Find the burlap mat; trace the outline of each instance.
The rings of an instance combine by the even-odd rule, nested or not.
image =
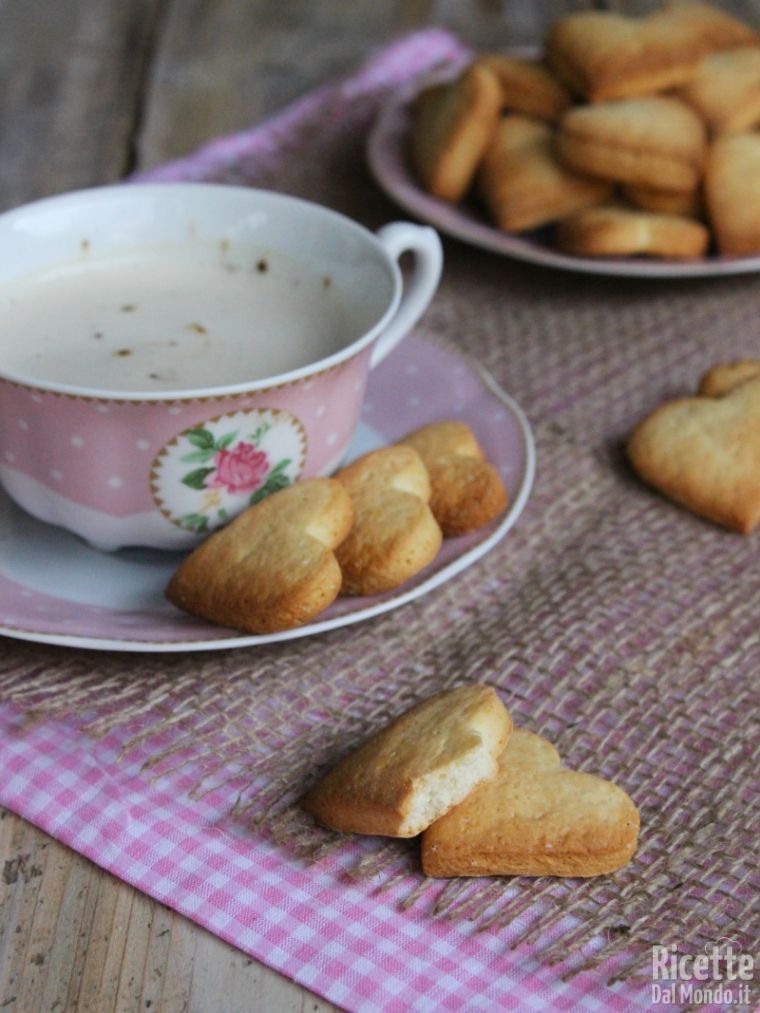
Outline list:
[[[727,533],[668,503],[634,479],[621,448],[629,427],[663,399],[693,392],[703,370],[716,361],[760,353],[760,279],[754,276],[708,281],[642,281],[597,279],[527,266],[448,241],[443,285],[418,330],[446,338],[478,358],[527,411],[537,439],[538,467],[535,491],[517,528],[479,564],[425,598],[365,624],[286,644],[203,655],[106,655],[5,642],[0,672],[1,693],[34,717],[81,713],[92,736],[121,725],[132,732],[131,746],[152,751],[146,775],[168,778],[190,765],[203,771],[193,793],[224,784],[237,818],[270,831],[282,847],[312,859],[351,844],[317,828],[292,804],[324,767],[392,716],[436,690],[472,679],[498,687],[516,722],[555,741],[568,765],[612,778],[632,795],[642,811],[641,844],[633,863],[615,875],[587,881],[511,879],[435,882],[420,877],[414,845],[379,841],[355,873],[374,877],[373,889],[412,871],[420,884],[407,901],[437,917],[471,919],[512,946],[530,940],[540,959],[562,963],[566,975],[603,961],[609,978],[649,977],[651,943],[672,944],[692,955],[722,938],[749,952],[760,936],[757,888],[758,681],[760,654],[758,538]],[[402,216],[373,186],[364,164],[363,142],[378,96],[345,94],[326,94],[318,117],[311,109],[261,155],[186,163],[180,174],[265,186],[311,198],[344,211],[372,227]]]

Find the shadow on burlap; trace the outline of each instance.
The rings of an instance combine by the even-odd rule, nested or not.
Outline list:
[[[732,535],[687,514],[636,482],[625,462],[621,444],[632,425],[664,398],[693,392],[708,365],[760,350],[760,282],[757,277],[685,282],[606,280],[539,270],[449,242],[442,288],[421,324],[421,333],[450,340],[480,360],[527,411],[537,439],[538,467],[534,493],[516,529],[480,563],[425,598],[365,624],[286,644],[201,655],[108,655],[8,643],[0,667],[0,691],[33,718],[85,715],[88,735],[127,732],[126,757],[145,756],[145,776],[191,780],[190,793],[226,792],[233,818],[260,829],[305,861],[318,861],[352,847],[351,839],[320,830],[297,808],[297,798],[328,765],[388,720],[433,691],[475,679],[496,686],[517,723],[554,741],[569,766],[610,777],[633,796],[643,817],[639,850],[629,867],[613,875],[585,881],[514,879],[429,881],[420,876],[414,842],[376,842],[352,872],[380,889],[404,880],[414,883],[405,902],[435,918],[467,919],[513,946],[532,941],[539,959],[559,963],[567,975],[604,962],[612,978],[649,977],[651,944],[675,944],[686,954],[727,937],[748,951],[760,936],[757,888],[758,683],[760,652],[758,537]],[[321,123],[311,114],[266,157],[214,169],[211,178],[275,187],[333,205],[373,226],[400,216],[371,184],[363,167],[361,141],[371,110],[349,106]]]

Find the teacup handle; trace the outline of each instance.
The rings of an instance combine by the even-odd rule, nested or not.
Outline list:
[[[382,227],[376,234],[379,241],[392,259],[398,260],[403,253],[409,251],[415,254],[415,262],[412,274],[405,286],[397,311],[374,346],[370,362],[370,369],[379,364],[408,332],[420,317],[430,302],[439,282],[442,268],[442,247],[438,234],[433,228],[405,222],[395,222]]]

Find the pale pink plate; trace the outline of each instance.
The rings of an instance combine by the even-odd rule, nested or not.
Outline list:
[[[518,236],[507,234],[491,226],[482,212],[474,203],[451,204],[430,195],[421,188],[409,164],[407,154],[413,93],[394,97],[381,111],[368,138],[367,157],[372,174],[379,185],[394,201],[412,215],[453,237],[493,252],[547,267],[601,275],[659,278],[705,277],[755,272],[760,270],[760,255],[748,257],[725,257],[710,255],[697,261],[669,261],[640,258],[582,258],[561,253],[550,245],[551,229],[544,229]],[[529,55],[533,52],[521,52],[517,55]]]
[[[182,555],[155,550],[126,550],[113,554],[101,553],[62,529],[41,523],[20,510],[0,490],[0,634],[19,639],[78,647],[132,651],[191,651],[253,645],[302,637],[354,623],[398,607],[449,580],[491,549],[511,528],[525,505],[533,480],[535,456],[530,427],[521,409],[477,364],[452,349],[411,336],[371,373],[361,424],[351,448],[350,457],[394,441],[413,429],[438,419],[459,418],[470,424],[510,493],[510,507],[502,517],[477,533],[446,541],[436,560],[413,580],[396,591],[378,597],[339,599],[315,622],[301,628],[265,636],[241,635],[236,631],[209,624],[179,612],[163,598],[163,589]]]

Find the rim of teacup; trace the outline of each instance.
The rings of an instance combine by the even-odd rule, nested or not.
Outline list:
[[[402,276],[399,266],[372,231],[341,212],[299,197],[258,188],[216,183],[163,181],[107,185],[76,190],[41,198],[0,213],[0,223],[12,223],[12,218],[20,218],[32,210],[94,197],[140,192],[144,195],[156,194],[162,190],[198,195],[225,192],[241,197],[247,196],[270,203],[302,207],[361,237],[375,252],[388,269],[393,285],[393,294],[384,312],[368,330],[336,352],[295,369],[263,378],[249,380],[238,383],[195,388],[164,389],[159,391],[129,390],[115,390],[43,380],[0,367],[0,380],[40,392],[87,399],[117,402],[151,402],[162,403],[231,397],[287,386],[329,372],[369,347],[379,337],[398,309],[402,294]]]

